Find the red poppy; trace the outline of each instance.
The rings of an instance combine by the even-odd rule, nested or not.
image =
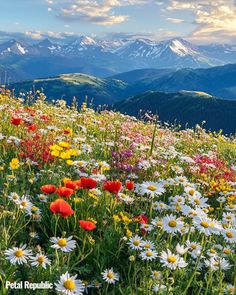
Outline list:
[[[73,214],[74,212],[69,203],[62,199],[56,199],[55,201],[50,204],[50,210],[55,214],[60,214],[63,218]]]
[[[147,224],[149,220],[147,216],[146,215],[142,213],[143,214],[137,215],[139,216],[134,217],[134,220],[140,224]]]
[[[20,125],[23,121],[23,119],[18,117],[12,117],[11,119],[11,123],[16,126]]]
[[[60,186],[57,190],[56,193],[61,197],[65,197],[69,198],[74,192],[74,190],[69,188]]]
[[[97,181],[91,178],[87,178],[83,177],[81,179],[81,187],[84,189],[92,189],[96,187],[97,185]]]
[[[49,185],[45,185],[41,186],[41,191],[46,194],[51,194],[55,192],[57,188],[56,187],[55,185],[47,184]]]
[[[79,187],[80,187],[80,181],[78,184],[78,181],[66,180],[64,182],[65,187],[70,189],[75,190]]]
[[[86,231],[90,231],[96,228],[96,226],[93,222],[89,221],[81,220],[79,222],[81,227]]]
[[[127,189],[129,190],[133,190],[134,188],[134,182],[129,180],[127,180],[125,184]]]
[[[103,187],[103,189],[109,191],[111,193],[113,193],[118,194],[121,189],[122,185],[120,181],[118,180],[116,181],[108,181],[104,182]]]
[[[31,131],[35,131],[37,128],[38,127],[34,124],[30,124],[28,127],[28,131],[30,132]]]

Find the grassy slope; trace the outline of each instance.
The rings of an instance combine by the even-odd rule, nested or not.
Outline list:
[[[120,111],[136,116],[138,115],[140,109],[152,111],[154,114],[157,113],[162,121],[176,122],[180,122],[182,126],[188,123],[188,126],[193,126],[200,123],[205,120],[207,122],[205,126],[210,129],[217,130],[223,129],[223,131],[227,133],[236,132],[236,101],[221,100],[203,93],[189,92],[168,93],[160,92],[146,92],[146,93],[132,97],[124,101],[115,104],[114,108]]]

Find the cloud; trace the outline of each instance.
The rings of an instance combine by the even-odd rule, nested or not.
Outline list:
[[[191,0],[186,1],[184,0],[179,0],[177,1],[172,1],[167,9],[170,10],[189,10],[194,14],[195,18],[193,23],[196,27],[194,31],[187,37],[192,41],[211,42],[235,42],[236,36],[236,9],[234,0],[203,0],[199,1]]]
[[[154,0],[78,0],[66,1],[54,0],[53,3],[56,8],[58,12],[57,16],[62,19],[69,21],[77,21],[86,22],[98,25],[109,26],[122,23],[126,21],[130,17],[125,14],[116,13],[116,9],[120,7],[139,5],[143,5],[148,3]]]
[[[167,22],[168,21],[174,24],[179,24],[184,22],[184,20],[183,19],[173,18],[167,18]]]

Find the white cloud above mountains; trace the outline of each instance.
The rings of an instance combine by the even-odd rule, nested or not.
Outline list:
[[[56,0],[52,1],[50,0],[46,0],[48,4],[52,4],[57,12],[57,16],[68,21],[78,20],[79,21],[108,26],[122,23],[127,20],[129,16],[125,14],[120,14],[115,12],[115,9],[119,7],[125,7],[137,5],[142,5],[146,4],[152,0],[89,0],[82,0],[64,1]]]
[[[234,0],[200,0],[202,1],[190,0],[187,1],[183,0],[172,0],[167,8],[168,11],[191,11],[194,16],[193,22],[196,26],[195,30],[189,34],[189,39],[193,40],[201,40],[202,42],[207,41],[207,42],[211,41],[213,42],[223,40],[229,42],[235,40],[236,36],[236,8]]]

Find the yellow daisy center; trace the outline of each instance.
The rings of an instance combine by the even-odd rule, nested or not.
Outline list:
[[[173,227],[173,228],[177,226],[177,222],[174,220],[170,220],[172,221],[169,221],[168,225],[171,227]]]
[[[154,270],[153,275],[156,279],[159,275],[160,274],[156,271],[155,272]]]
[[[228,238],[233,238],[233,233],[229,231],[228,232],[227,230],[226,235]]]
[[[63,285],[66,289],[70,290],[74,290],[75,288],[75,284],[73,280],[69,279],[65,281]]]
[[[114,278],[114,274],[112,272],[108,272],[107,277],[107,278],[112,279]]]
[[[223,252],[225,254],[231,254],[231,250],[227,249],[224,249]]]
[[[167,259],[169,263],[175,263],[177,259],[175,256],[169,256]]]
[[[67,245],[67,243],[66,239],[59,239],[58,241],[58,245],[61,247],[63,247]]]
[[[202,227],[207,228],[210,226],[208,222],[204,221],[203,220],[200,224]]]
[[[14,252],[16,253],[14,253],[16,257],[21,257],[25,254],[24,253],[21,249],[18,250]]]
[[[214,249],[210,249],[210,253],[213,254],[217,253],[216,252]]]
[[[150,244],[144,244],[144,248],[149,249],[151,248]]]
[[[21,204],[23,207],[27,206],[27,202],[26,201],[22,201]]]
[[[158,188],[157,187],[153,185],[150,185],[146,188],[149,190],[154,191]]]
[[[133,243],[136,247],[137,246],[140,244],[140,241],[138,240],[134,240]]]
[[[194,189],[190,189],[189,192],[190,195],[193,196],[195,192],[195,190]]]
[[[153,253],[151,251],[147,251],[146,254],[147,257],[149,257],[153,256]]]
[[[192,244],[191,247],[191,248],[195,250],[197,247],[197,245],[196,244]]]
[[[39,264],[43,264],[45,260],[46,259],[42,256],[39,256],[37,259],[37,260]]]
[[[194,201],[196,205],[200,205],[201,203],[199,199],[195,199]]]

